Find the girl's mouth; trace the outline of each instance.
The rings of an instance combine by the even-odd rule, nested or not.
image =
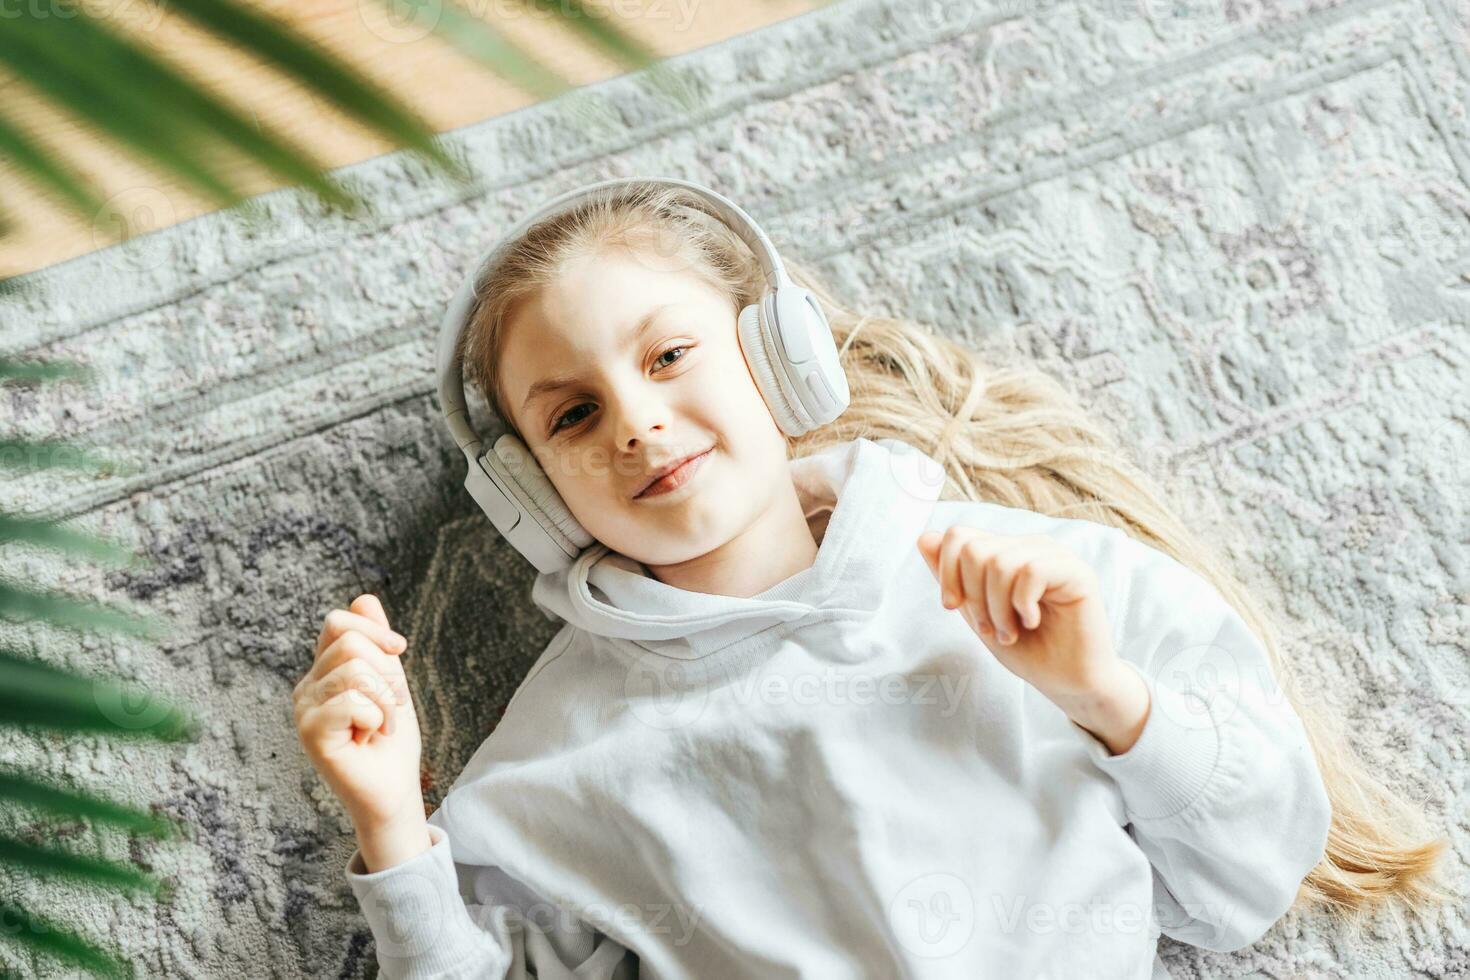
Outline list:
[[[644,499],[669,493],[674,491],[689,483],[702,467],[712,449],[691,457],[674,470],[655,481],[633,499]]]

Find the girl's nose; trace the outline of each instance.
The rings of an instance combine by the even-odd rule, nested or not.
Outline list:
[[[629,404],[620,410],[618,420],[618,445],[626,450],[635,447],[638,441],[646,439],[652,434],[661,432],[665,429],[663,405],[654,401],[645,401],[635,404]]]

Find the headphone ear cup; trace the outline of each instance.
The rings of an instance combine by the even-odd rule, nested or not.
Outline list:
[[[773,362],[773,354],[767,340],[768,334],[761,321],[760,303],[747,305],[739,315],[737,322],[738,339],[756,384],[779,427],[789,436],[799,436],[811,428],[803,422],[804,415],[798,406],[794,406],[778,380],[776,366]]]
[[[849,386],[828,320],[815,297],[805,288],[789,284],[764,295],[759,302],[743,309],[737,321],[737,332],[752,373],[777,423],[788,436],[797,437],[838,418],[850,404]]]
[[[592,544],[594,539],[580,524],[568,509],[559,494],[524,443],[513,435],[505,433],[494,442],[493,451],[508,475],[524,493],[535,509],[529,516],[536,520],[552,534],[560,537],[580,550]]]

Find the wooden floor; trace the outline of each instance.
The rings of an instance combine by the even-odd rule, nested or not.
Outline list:
[[[413,25],[392,19],[383,0],[253,0],[254,4],[344,57],[419,111],[438,133],[518,109],[536,101],[432,35],[417,37]],[[254,60],[217,43],[162,0],[118,0],[106,9],[109,24],[143,41],[161,57],[187,69],[254,118],[311,149],[328,168],[353,163],[393,149],[293,83]],[[7,113],[18,125],[96,182],[106,200],[144,231],[152,231],[212,210],[212,205],[149,169],[128,153],[111,149],[91,137],[76,118],[60,113],[14,77],[0,74]],[[592,11],[605,14],[661,56],[681,54],[822,6],[815,0],[605,0],[586,4]],[[0,164],[0,205],[14,226],[0,241],[0,277],[41,268],[111,244],[121,230],[81,219],[57,207],[33,185]],[[549,13],[527,14],[520,0],[460,0],[467,11],[492,22],[550,69],[579,86],[616,75],[622,68],[557,25]],[[270,175],[243,164],[236,172],[254,194],[279,186]]]

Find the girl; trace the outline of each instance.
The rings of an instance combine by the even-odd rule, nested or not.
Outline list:
[[[538,575],[531,599],[564,625],[531,669],[498,724],[427,819],[419,786],[420,731],[399,658],[406,648],[372,595],[328,615],[295,698],[298,730],[307,755],[349,811],[360,844],[345,869],[388,977],[1099,977],[1166,978],[1158,935],[1225,952],[1253,944],[1298,900],[1346,914],[1446,900],[1434,867],[1444,841],[1418,842],[1415,813],[1362,769],[1338,732],[1300,702],[1265,621],[1239,585],[1057,383],[1034,370],[990,368],[963,346],[902,320],[856,316],[788,258],[786,269],[824,305],[851,389],[851,405],[836,422],[793,439],[780,430],[737,343],[735,315],[767,288],[756,259],[696,194],[654,184],[611,193],[533,226],[486,276],[464,338],[464,371],[534,456],[592,543],[569,568]]]

